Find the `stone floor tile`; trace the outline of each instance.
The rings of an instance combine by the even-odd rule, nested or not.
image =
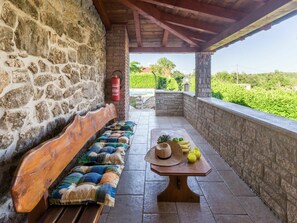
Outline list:
[[[147,164],[146,167],[146,181],[168,181],[168,177],[166,176],[161,176],[157,174],[152,171],[151,172],[150,165],[151,164]]]
[[[144,160],[145,155],[135,155],[129,154],[127,160],[125,164],[125,171],[136,170],[141,170],[145,171],[146,167],[146,162]]]
[[[144,191],[145,171],[123,171],[121,175],[119,183],[117,189],[117,194],[126,194],[137,195],[141,195],[145,192]]]
[[[108,206],[104,206],[102,212],[103,213],[109,213],[109,212],[111,208]]]
[[[175,214],[169,213],[171,214],[165,213],[161,213],[163,214],[144,214],[143,217],[143,223],[179,223],[178,217],[177,214]]]
[[[215,223],[215,220],[207,203],[204,197],[202,195],[200,198],[200,203],[184,203],[180,202],[176,203],[178,212],[179,219],[180,223]]]
[[[207,182],[212,181],[212,182],[216,181],[218,182],[223,181],[223,180],[216,170],[213,167],[212,170],[207,176],[201,177],[197,177],[195,178],[199,181],[197,182]]]
[[[266,222],[273,223],[282,223],[258,197],[240,197],[238,198],[242,206],[246,211],[249,216],[253,222],[258,223],[268,223]]]
[[[166,188],[168,183],[166,182],[146,182],[145,185],[144,205],[144,213],[177,213],[176,206],[174,202],[158,202],[157,199],[157,195],[161,192]]]
[[[203,154],[208,155],[218,155],[217,151],[213,149],[213,147],[208,143],[199,143],[195,145],[200,149]]]
[[[218,172],[222,177],[228,187],[233,194],[237,196],[256,196],[252,191],[240,178],[233,170],[229,170],[231,171],[218,171]]]
[[[188,177],[188,184],[191,190],[196,193],[200,195],[202,195],[202,192],[200,187],[197,181],[196,177]]]
[[[139,129],[137,128],[134,134],[134,137],[143,136],[143,137],[147,137],[149,132],[148,129]]]
[[[133,144],[147,144],[147,137],[141,136],[134,136],[133,139]]]
[[[248,215],[215,215],[216,222],[219,223],[253,223],[249,217]]]
[[[217,170],[231,170],[231,167],[218,155],[208,155],[206,154],[205,156],[213,165]]]
[[[132,145],[131,145],[128,153],[130,154],[128,155],[136,154],[140,155],[141,154],[145,155],[147,151],[148,146],[146,145],[148,144],[144,144],[132,143]]]
[[[97,222],[100,223],[105,223],[107,219],[108,215],[109,214],[103,213],[100,217],[99,221]]]
[[[234,195],[230,192],[228,188],[224,182],[200,182],[199,184],[206,199],[209,204],[212,211],[215,215],[216,214],[235,215],[246,214],[245,210],[241,207],[240,203]]]
[[[116,198],[115,207],[110,210],[106,223],[142,223],[143,200],[143,196],[139,196],[117,195]]]

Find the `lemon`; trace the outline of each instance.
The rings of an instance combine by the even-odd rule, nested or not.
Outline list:
[[[195,148],[193,151],[193,152],[198,160],[199,158],[200,160],[201,155],[201,151],[200,153],[199,149]]]
[[[190,152],[187,157],[189,163],[194,163],[196,160],[197,159],[195,154],[191,152]]]

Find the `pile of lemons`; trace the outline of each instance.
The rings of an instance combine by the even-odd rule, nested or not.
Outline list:
[[[187,157],[188,162],[190,163],[194,163],[201,158],[201,153],[198,147],[196,147],[191,151],[190,151]]]

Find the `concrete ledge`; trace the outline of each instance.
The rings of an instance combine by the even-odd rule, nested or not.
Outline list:
[[[247,107],[217,99],[215,98],[198,98],[198,101],[202,101],[208,104],[212,105],[241,117],[249,119],[274,130],[277,130],[291,135],[292,137],[297,138],[297,121],[282,117],[264,112],[260,111]]]

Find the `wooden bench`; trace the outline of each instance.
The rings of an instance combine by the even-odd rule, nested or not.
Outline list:
[[[73,121],[56,137],[43,143],[26,153],[23,157],[18,167],[12,183],[11,193],[14,206],[17,213],[28,213],[28,223],[41,222],[59,222],[63,223],[74,222],[97,222],[103,209],[102,205],[53,206],[49,207],[47,199],[48,197],[48,190],[53,183],[77,154],[89,139],[105,126],[109,122],[116,119],[117,115],[115,106],[111,104],[92,112],[88,112],[85,116],[76,115]]]

